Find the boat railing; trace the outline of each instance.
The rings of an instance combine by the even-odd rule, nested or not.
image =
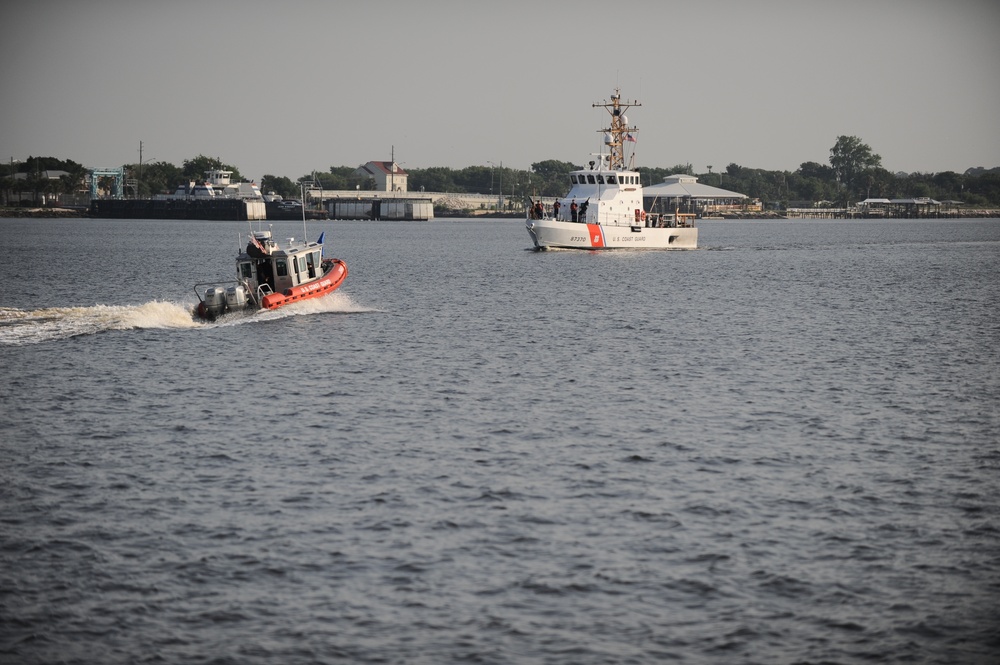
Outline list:
[[[270,285],[266,283],[262,283],[258,285],[256,296],[258,304],[262,302],[264,297],[274,292],[273,291]]]
[[[225,281],[209,282],[195,284],[193,288],[200,302],[204,302],[204,298],[203,293],[204,287],[239,284],[239,282],[235,280],[229,280]]]

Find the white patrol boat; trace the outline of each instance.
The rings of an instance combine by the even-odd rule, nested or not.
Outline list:
[[[229,312],[248,310],[272,309],[303,300],[322,296],[334,291],[342,284],[348,273],[346,264],[340,259],[323,257],[324,231],[316,242],[297,242],[291,237],[283,247],[272,239],[270,230],[251,231],[246,248],[236,256],[237,280],[233,281],[196,284],[194,290],[200,301],[193,312],[196,317],[210,321]]]
[[[672,215],[649,215],[645,212],[640,174],[632,169],[634,153],[630,156],[628,169],[625,164],[625,144],[634,142],[638,128],[629,126],[624,111],[633,106],[642,105],[635,101],[623,102],[617,88],[610,101],[592,105],[606,108],[612,117],[610,127],[602,129],[606,151],[593,156],[599,159],[589,162],[588,168],[570,172],[571,189],[549,209],[539,201],[528,208],[527,228],[536,249],[570,248],[577,249],[697,249],[697,230],[692,224],[690,216]]]

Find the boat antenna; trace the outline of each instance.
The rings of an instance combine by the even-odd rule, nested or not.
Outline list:
[[[306,213],[305,209],[306,203],[305,190],[305,186],[304,182],[300,182],[301,196],[302,219],[303,225],[303,242],[308,242],[308,239],[306,225]]]
[[[615,92],[610,102],[594,103],[592,107],[603,107],[608,111],[611,117],[611,126],[598,131],[609,135],[611,142],[607,142],[610,149],[609,170],[625,170],[624,149],[625,141],[634,142],[636,138],[631,134],[638,131],[638,126],[629,126],[626,120],[625,111],[633,106],[641,106],[640,102],[633,100],[621,100],[620,89],[616,87]]]

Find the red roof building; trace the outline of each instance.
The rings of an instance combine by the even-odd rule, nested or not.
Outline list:
[[[375,191],[398,192],[407,192],[407,173],[395,161],[371,161],[357,168],[355,174],[364,178],[370,178],[375,182]]]

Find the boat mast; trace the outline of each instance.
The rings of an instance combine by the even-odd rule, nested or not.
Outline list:
[[[303,227],[303,242],[307,242],[306,212],[306,191],[304,182],[300,182],[301,202],[302,217]]]
[[[626,140],[634,140],[630,132],[637,132],[638,128],[634,126],[628,127],[625,111],[632,106],[642,106],[638,101],[621,101],[620,88],[616,88],[610,102],[598,103],[593,104],[592,107],[602,107],[608,110],[611,117],[611,126],[600,130],[611,138],[605,141],[610,150],[609,169],[614,170],[625,170],[623,145]]]

